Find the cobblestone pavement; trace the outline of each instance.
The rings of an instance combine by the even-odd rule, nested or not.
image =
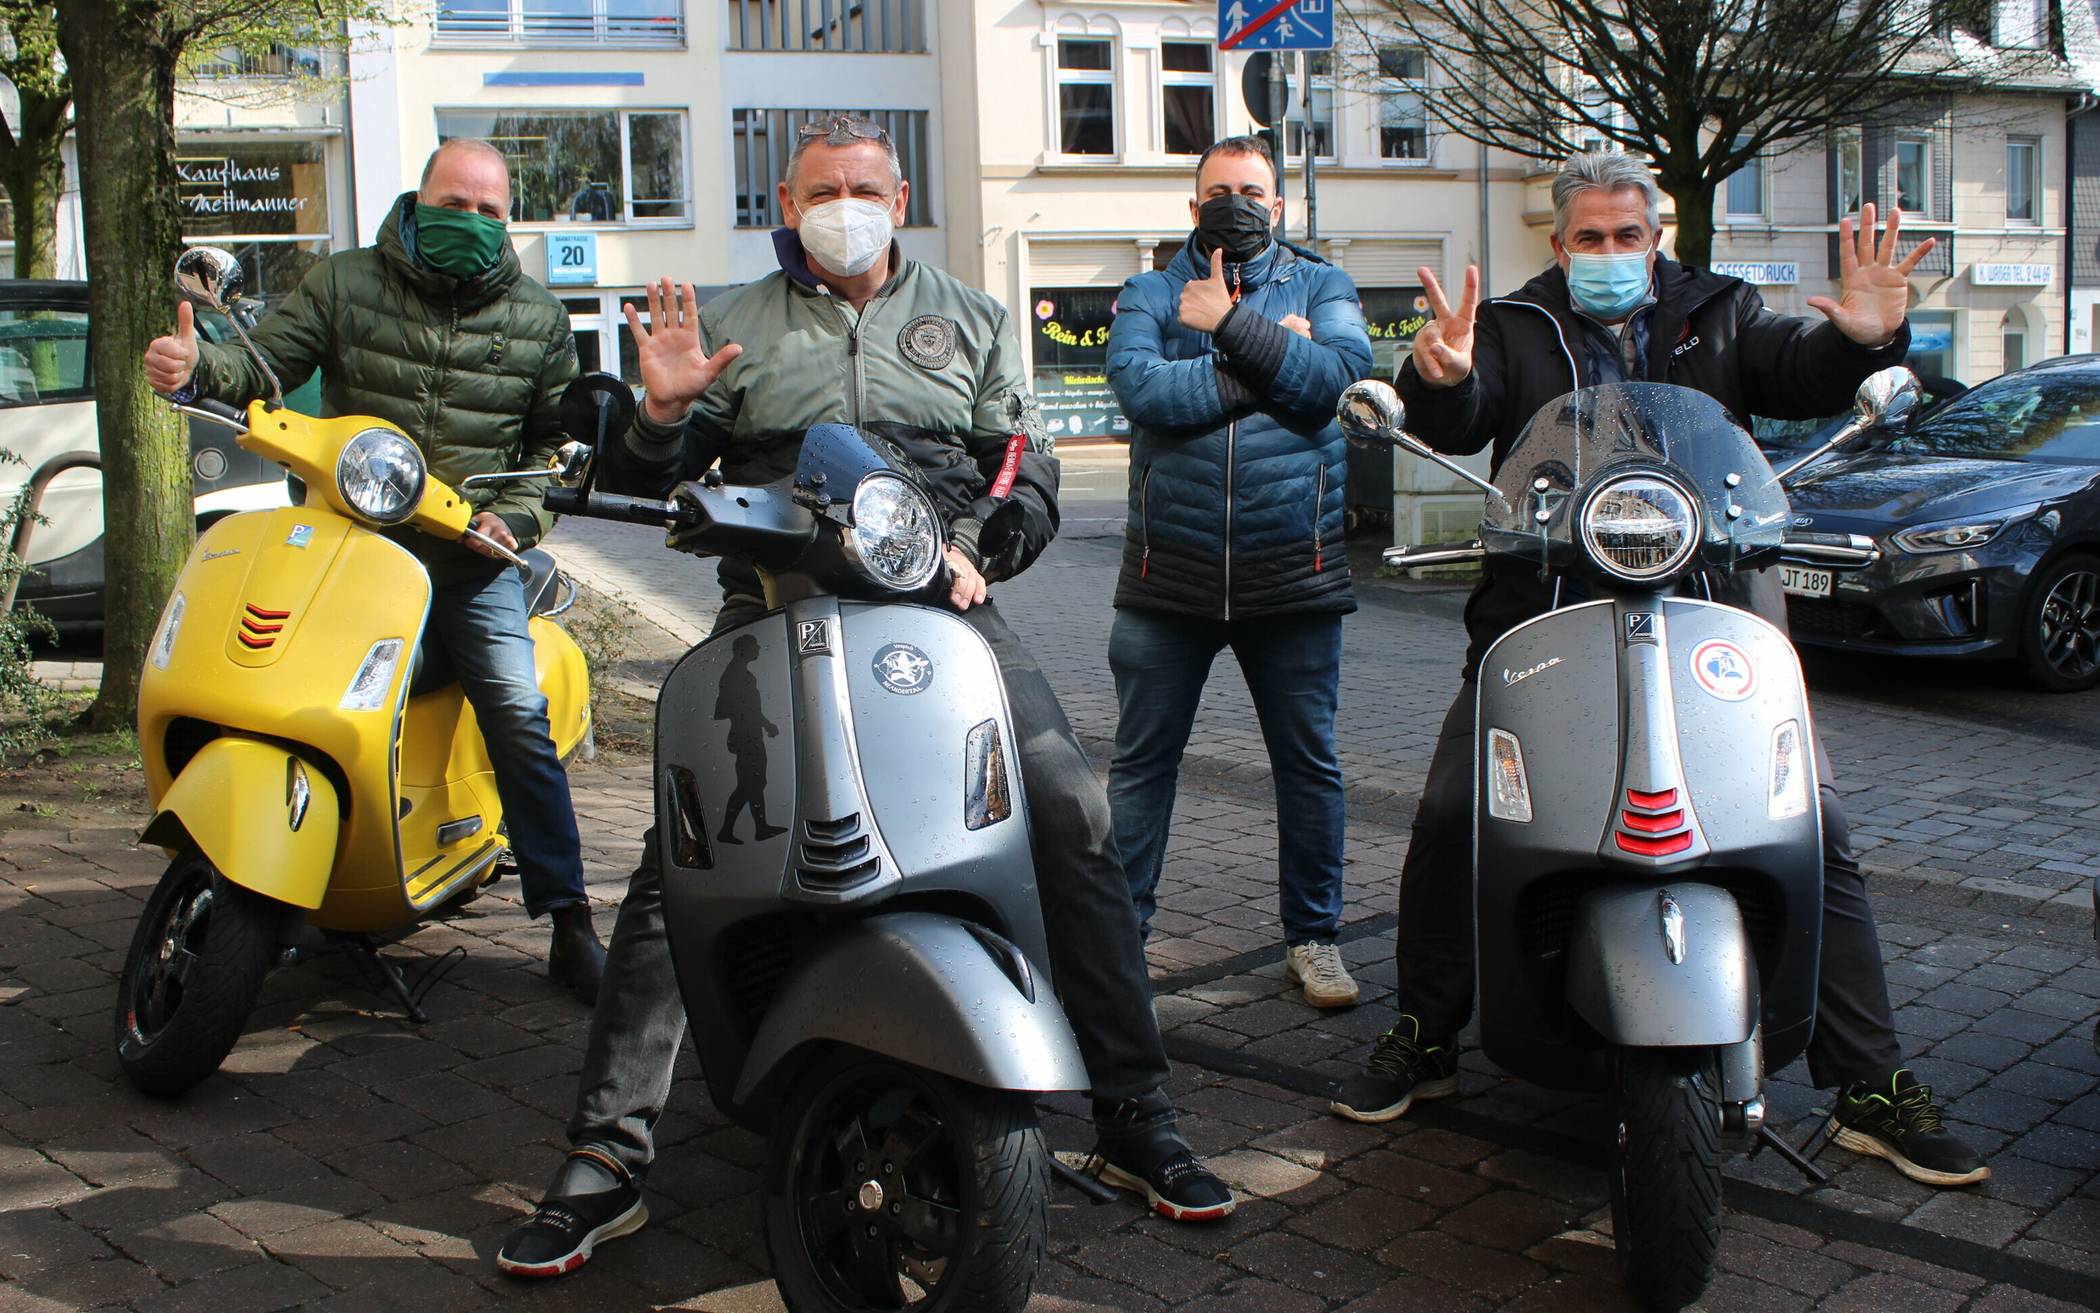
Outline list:
[[[414,971],[458,947],[465,954],[429,996],[430,1025],[401,1026],[340,962],[320,961],[272,977],[263,1007],[223,1071],[178,1105],[133,1095],[109,1055],[113,974],[163,860],[122,831],[0,835],[0,1311],[560,1308],[773,1310],[755,1202],[762,1143],[714,1114],[690,1060],[681,1067],[649,1186],[653,1223],[560,1283],[523,1287],[496,1274],[491,1255],[556,1164],[588,1017],[543,979],[544,931],[527,925],[508,883],[392,949]],[[1361,1008],[1316,1015],[1284,987],[1276,949],[1273,809],[1246,695],[1228,661],[1214,677],[1184,778],[1152,960],[1189,1132],[1244,1196],[1239,1214],[1218,1228],[1179,1227],[1060,1191],[1034,1310],[1466,1310],[1620,1309],[1593,1104],[1511,1083],[1469,1056],[1462,1094],[1379,1129],[1330,1119],[1322,1093],[1388,1020],[1393,884],[1430,736],[1451,694],[1460,640],[1450,591],[1379,582],[1347,629],[1343,743],[1351,787],[1349,960],[1366,990]],[[1719,1310],[2047,1311],[2100,1304],[2100,1066],[2088,1038],[2100,996],[2085,888],[2100,847],[2100,796],[2089,742],[1833,694],[1818,707],[1870,866],[1904,1043],[1962,1131],[1992,1153],[1993,1180],[1968,1192],[1936,1193],[1835,1149],[1822,1156],[1835,1180],[1813,1189],[1769,1155],[1731,1164],[1721,1273],[1703,1307]],[[1068,516],[1067,536],[1030,575],[997,591],[1096,750],[1113,730],[1104,648],[1116,545],[1101,508]],[[711,566],[664,553],[650,531],[570,523],[552,543],[567,564],[675,635],[703,629],[714,598]],[[574,775],[593,897],[616,901],[648,811],[646,767],[597,763]],[[1773,1079],[1774,1118],[1799,1140],[1829,1105],[1794,1066]],[[1045,1133],[1061,1148],[1085,1144],[1077,1100],[1046,1104]]]

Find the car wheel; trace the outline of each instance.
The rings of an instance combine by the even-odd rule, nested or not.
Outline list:
[[[2021,620],[2019,658],[2024,674],[2032,685],[2050,692],[2076,692],[2100,685],[2100,559],[2083,553],[2062,556],[2042,572],[2030,590]]]

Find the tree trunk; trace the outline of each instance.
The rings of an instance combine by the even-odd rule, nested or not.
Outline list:
[[[1676,218],[1674,257],[1678,262],[1692,268],[1705,269],[1711,263],[1714,232],[1714,204],[1716,188],[1713,182],[1697,177],[1686,181],[1666,176],[1660,180],[1660,187],[1672,197]]]
[[[69,0],[60,7],[60,42],[74,83],[85,241],[90,276],[91,362],[95,379],[104,489],[105,630],[103,680],[90,720],[101,728],[134,723],[139,675],[155,624],[195,535],[186,425],[178,413],[154,396],[143,375],[142,352],[153,337],[170,329],[173,317],[170,271],[180,246],[173,121],[176,58],[161,0]]]
[[[56,276],[56,215],[64,184],[63,140],[67,129],[66,108],[69,100],[21,92],[18,130],[13,148],[0,153],[0,181],[12,206],[15,278],[49,279]]]

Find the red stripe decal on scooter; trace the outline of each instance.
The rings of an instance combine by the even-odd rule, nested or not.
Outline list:
[[[242,644],[252,650],[266,649],[274,644],[275,639],[271,637],[256,638],[245,632],[237,632],[236,636]]]
[[[1689,830],[1681,834],[1659,839],[1645,839],[1621,832],[1615,835],[1618,846],[1624,851],[1646,857],[1662,857],[1685,851],[1692,845],[1694,836]]]
[[[290,611],[276,611],[264,609],[248,603],[244,608],[250,615],[262,620],[283,620],[289,617]]]
[[[1642,815],[1629,810],[1621,812],[1624,828],[1648,834],[1664,834],[1681,828],[1684,823],[1684,812],[1680,808],[1660,815],[1651,816]]]
[[[248,619],[244,619],[240,627],[245,631],[258,635],[267,635],[279,633],[285,627],[281,624],[264,625]]]
[[[1677,804],[1678,791],[1674,788],[1652,793],[1645,793],[1628,787],[1627,799],[1633,807],[1649,811],[1673,807]]]

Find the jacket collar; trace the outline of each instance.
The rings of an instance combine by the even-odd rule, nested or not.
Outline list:
[[[1240,286],[1251,289],[1286,280],[1301,260],[1318,258],[1287,244],[1273,241],[1254,259],[1239,265],[1226,264],[1228,280],[1237,270]],[[1169,264],[1167,272],[1183,279],[1203,279],[1209,277],[1209,260],[1207,256],[1199,259],[1194,248],[1196,235],[1193,231]]]
[[[1738,284],[1739,280],[1685,266],[1658,254],[1651,293],[1654,298],[1650,313],[1650,379],[1661,378],[1663,362],[1658,357],[1675,346],[1686,319],[1702,305]],[[1566,275],[1556,262],[1512,293],[1495,300],[1533,306],[1548,313],[1559,326],[1565,346],[1580,342],[1583,336],[1567,285]]]
[[[811,293],[829,295],[829,291],[811,267],[796,230],[782,225],[771,233],[777,263],[793,284]],[[904,274],[907,262],[894,238],[888,253],[892,274],[876,295],[887,296]]]
[[[454,302],[470,310],[491,303],[505,294],[522,277],[522,267],[510,240],[503,242],[495,266],[469,279],[459,279],[422,265],[415,252],[415,208],[418,194],[412,191],[401,194],[380,229],[375,244],[386,262],[417,291],[429,299]]]

